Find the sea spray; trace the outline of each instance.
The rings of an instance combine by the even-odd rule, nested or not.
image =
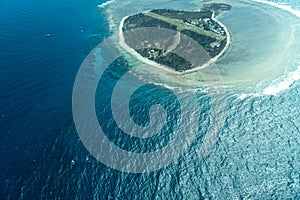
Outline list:
[[[281,80],[276,80],[271,83],[263,92],[263,94],[268,95],[276,95],[285,90],[289,89],[292,84],[296,81],[300,79],[300,64],[295,71],[289,72],[284,78],[284,76],[279,79]],[[294,9],[288,5],[281,4],[273,2],[271,2],[263,0],[252,0],[255,2],[266,4],[272,6],[286,11],[300,18],[300,11]]]
[[[115,0],[112,0],[108,1],[97,6],[99,9],[102,9],[109,5],[114,3],[115,2],[117,1]]]

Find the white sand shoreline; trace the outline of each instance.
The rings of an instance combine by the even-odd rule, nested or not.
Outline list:
[[[225,31],[226,33],[226,37],[227,39],[225,48],[216,56],[212,58],[206,63],[193,69],[182,72],[182,74],[186,74],[194,72],[201,70],[202,70],[208,67],[217,61],[224,55],[225,55],[228,50],[229,50],[232,39],[231,38],[231,33],[230,35],[229,31],[225,25],[216,19],[214,11],[212,15],[212,20],[213,20],[219,24]]]
[[[125,20],[132,15],[125,16],[122,20],[121,20],[119,28],[119,45],[126,51],[141,61],[145,63],[161,69],[165,70],[174,74],[181,75],[192,73],[197,71],[202,70],[210,66],[221,58],[229,49],[232,40],[229,32],[225,25],[216,19],[214,11],[212,15],[212,20],[213,20],[221,26],[225,31],[227,40],[225,48],[216,56],[210,59],[209,61],[202,65],[189,70],[187,70],[183,72],[178,72],[174,70],[167,66],[157,63],[146,58],[137,53],[137,52],[126,44],[122,28],[123,28]],[[150,11],[145,11],[144,13],[151,11],[149,10]]]
[[[181,74],[181,73],[176,71],[172,69],[167,66],[162,65],[148,59],[144,57],[139,54],[132,48],[128,46],[125,42],[124,35],[122,29],[122,28],[124,25],[125,20],[129,17],[130,17],[130,15],[123,18],[120,23],[119,30],[119,43],[122,48],[129,53],[141,61],[152,66],[162,69],[175,74]],[[146,11],[144,12],[148,12],[150,11]]]

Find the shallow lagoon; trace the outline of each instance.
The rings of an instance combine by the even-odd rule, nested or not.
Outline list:
[[[199,99],[199,107],[203,112],[197,122],[200,130],[195,133],[197,138],[188,151],[177,162],[155,173],[155,178],[140,181],[139,177],[149,177],[148,174],[133,176],[129,174],[121,174],[119,178],[120,186],[114,188],[117,197],[137,195],[131,199],[139,199],[142,195],[136,191],[142,191],[146,195],[158,199],[170,197],[181,199],[221,199],[225,198],[232,199],[246,198],[251,199],[266,199],[273,197],[278,199],[299,198],[299,175],[300,167],[299,148],[300,144],[299,133],[299,82],[294,82],[297,78],[297,50],[299,46],[298,39],[298,19],[288,12],[262,4],[244,1],[232,3],[234,9],[218,18],[232,31],[233,44],[227,55],[216,64],[226,87],[226,91],[220,99],[216,99],[217,103],[223,102],[225,106],[223,118],[218,134],[210,148],[207,157],[203,157],[201,153],[205,138],[209,135],[211,127],[215,128],[217,124],[212,121],[221,115],[212,112],[217,104],[212,105],[211,91],[203,90],[201,83],[201,73],[194,73],[182,78],[158,69],[154,70],[149,66],[131,60],[136,66],[130,72],[136,76],[131,76],[129,80],[122,80],[119,84],[122,88],[120,95],[126,95],[128,89],[138,76],[144,82],[151,81],[172,90],[179,90],[171,86],[186,80],[198,87],[191,92],[186,90],[181,91],[188,100],[191,94],[196,94]],[[171,1],[164,4],[158,4],[162,1],[143,2],[127,1],[114,4],[108,10],[116,25],[111,29],[117,31],[118,20],[127,15],[154,8],[170,7],[175,8],[196,9],[202,3],[185,5],[184,1]],[[163,93],[158,94],[167,105],[174,106],[170,98]],[[127,182],[122,180],[135,180],[139,184],[128,186]],[[142,101],[152,90],[145,90],[146,94],[139,96]],[[190,125],[191,121],[182,121],[185,128]],[[114,81],[108,78],[107,83]],[[278,94],[276,97],[268,94]],[[122,97],[118,101],[125,101]],[[102,184],[99,190],[103,191]],[[174,113],[176,117],[180,113]]]
[[[210,124],[208,119],[209,111],[209,99],[204,92],[196,91],[199,98],[199,107],[204,110],[199,121],[200,130],[197,134],[197,139],[188,152],[175,163],[159,171],[147,174],[132,174],[118,172],[101,164],[87,152],[79,139],[73,123],[71,107],[71,94],[76,72],[83,58],[81,43],[87,43],[84,37],[94,34],[93,27],[104,22],[96,7],[99,1],[70,2],[52,1],[38,3],[34,1],[17,1],[6,1],[2,7],[5,23],[2,23],[3,33],[2,59],[4,66],[1,71],[2,104],[3,112],[1,113],[2,155],[0,196],[4,199],[33,199],[39,198],[58,199],[170,199],[240,199],[299,199],[300,189],[300,144],[299,83],[300,72],[297,67],[297,59],[289,55],[290,65],[277,66],[272,72],[285,71],[281,74],[271,73],[279,77],[273,81],[268,75],[247,84],[228,81],[228,91],[226,95],[226,119],[216,145],[205,159],[198,156],[202,146],[202,135]],[[120,5],[116,1],[105,8],[116,8],[114,18],[119,19],[124,15],[142,10],[144,4],[149,4],[145,7],[150,9],[162,1],[132,1],[131,7],[124,7],[125,1]],[[109,107],[111,93],[112,83],[119,74],[108,73],[104,78],[106,85],[99,95],[108,100],[102,103],[98,102],[96,106],[102,119],[112,120],[106,114]],[[242,77],[249,76],[241,69],[233,76],[225,67],[226,62],[231,62],[232,74],[240,65],[234,63],[234,46],[227,56],[217,64],[225,68],[220,70],[225,78]],[[265,95],[241,95],[241,93],[259,93],[259,91],[270,94],[282,91],[275,96]],[[167,1],[163,6],[185,5],[184,1]],[[226,14],[220,17],[228,27],[234,28],[234,24],[226,21]],[[124,91],[131,85],[122,81],[120,85]],[[168,104],[172,106],[172,101],[162,94],[160,95]],[[102,39],[106,34],[104,27],[99,30]],[[284,11],[263,5],[260,5],[268,10]],[[136,71],[137,73],[150,68],[141,66]],[[299,1],[289,1],[299,8]],[[190,4],[186,6],[194,10],[197,6]],[[294,18],[294,27],[300,23]],[[46,33],[51,33],[51,38],[45,37]],[[146,98],[141,94],[141,101]],[[169,80],[178,81],[174,77]],[[251,6],[245,3],[245,8]],[[293,24],[286,19],[287,24]],[[84,30],[79,29],[84,24]],[[285,38],[281,39],[285,45]],[[119,9],[125,12],[119,13]]]
[[[300,58],[300,38],[300,31],[299,18],[286,11],[264,4],[248,1],[221,1],[232,5],[233,9],[229,12],[225,12],[217,18],[226,25],[234,38],[231,47],[226,56],[217,62],[216,65],[221,75],[224,85],[244,93],[276,93],[276,86],[273,84],[279,84],[287,79],[291,72],[297,70],[298,65]],[[165,1],[165,4],[160,1],[125,1],[112,4],[107,10],[111,23],[111,31],[113,34],[117,31],[119,22],[123,16],[147,10],[157,8],[166,8],[192,10],[200,9],[203,3],[196,1],[191,1],[189,4],[184,1]],[[149,73],[154,75],[153,77],[157,82],[157,76],[161,77],[161,82],[178,80],[182,82],[181,77],[175,77],[171,74],[158,70],[148,70],[149,66],[137,66],[134,70],[138,75],[140,71],[146,73],[149,80]],[[194,73],[183,76],[183,78],[193,85],[203,85],[203,80],[200,73]],[[269,87],[273,87],[274,91],[270,91]],[[140,74],[142,79],[143,73]]]

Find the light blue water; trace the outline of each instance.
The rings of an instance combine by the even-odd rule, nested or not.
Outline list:
[[[200,155],[204,139],[209,130],[213,117],[210,91],[202,87],[183,92],[188,99],[190,91],[197,96],[200,113],[199,120],[199,129],[191,146],[175,163],[157,171],[143,174],[133,174],[120,172],[107,167],[96,160],[85,148],[81,142],[73,123],[71,106],[72,90],[76,74],[81,62],[90,50],[107,35],[106,22],[102,17],[107,15],[97,9],[98,1],[68,1],[63,4],[59,1],[29,2],[20,2],[16,0],[3,2],[0,27],[4,31],[0,33],[1,50],[0,85],[1,130],[0,195],[2,199],[182,199],[231,199],[235,198],[260,199],[299,199],[300,187],[299,129],[300,125],[299,104],[299,83],[297,76],[296,56],[286,57],[290,66],[277,65],[273,72],[278,72],[275,77],[259,78],[242,88],[238,84],[225,88],[225,94],[221,100],[225,105],[224,123],[218,135],[217,143],[210,148],[208,156],[204,158]],[[132,99],[131,110],[137,123],[146,125],[149,106],[158,102],[170,109],[169,115],[170,125],[162,134],[150,141],[132,140],[115,126],[110,107],[112,90],[119,79],[130,68],[133,72],[132,81],[136,81],[142,73],[130,67],[114,63],[101,79],[96,96],[96,103],[97,116],[108,136],[116,145],[130,151],[142,152],[165,146],[172,137],[171,127],[176,127],[177,118],[181,112],[168,89],[161,86],[146,85],[136,92]],[[153,8],[172,7],[182,8],[182,1],[171,1],[162,3],[158,1],[124,1],[120,2],[116,1],[106,7],[117,25],[118,20],[125,15]],[[237,13],[242,18],[251,20],[251,16],[262,19],[256,23],[261,27],[265,22],[277,24],[277,27],[268,26],[271,32],[281,29],[282,21],[277,21],[272,18],[265,19],[250,10],[246,16],[243,8],[238,7],[231,13],[224,14],[221,18],[228,27],[232,28],[234,38],[241,44],[244,37],[238,35],[239,21],[230,20],[226,21],[227,17],[236,18]],[[255,57],[255,49],[248,50],[237,45],[219,64],[226,69],[225,63],[230,63],[236,55]],[[284,11],[270,9],[270,13],[264,5],[255,4],[254,10],[265,10],[264,14],[268,16]],[[283,88],[276,96],[264,94],[265,89],[271,85],[274,89]],[[297,19],[285,12],[290,18],[284,23],[286,27],[298,25]],[[230,82],[237,82],[240,73],[236,73],[234,80],[221,69]],[[277,35],[276,45],[285,45],[283,38]],[[185,8],[194,9],[198,7],[192,0]],[[132,86],[128,83],[123,83],[124,92]],[[283,82],[288,82],[287,87],[276,87]],[[247,43],[248,47],[256,47],[256,43]],[[274,55],[267,51],[269,60]],[[235,70],[229,71],[232,75],[239,66],[235,65]],[[274,38],[268,37],[267,41],[271,43]],[[97,57],[90,63],[97,64]],[[249,38],[261,40],[249,34]],[[276,80],[273,85],[269,80]],[[290,48],[298,48],[291,44]],[[49,32],[52,37],[46,37]],[[184,121],[188,127],[189,121]],[[293,6],[298,7],[294,1]]]

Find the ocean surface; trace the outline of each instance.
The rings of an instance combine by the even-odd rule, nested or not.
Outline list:
[[[233,37],[232,46],[226,56],[215,64],[221,83],[215,87],[208,84],[200,84],[199,73],[185,75],[189,87],[178,84],[182,80],[165,72],[151,69],[126,55],[114,62],[99,76],[104,58],[97,45],[116,35],[120,20],[127,15],[155,8],[169,8],[193,10],[201,8],[202,1],[168,0],[139,1],[133,0],[113,0],[108,2],[99,0],[77,1],[63,1],[51,0],[33,1],[3,0],[0,9],[0,168],[0,199],[244,199],[300,199],[300,115],[299,111],[300,95],[300,2],[283,0],[274,1],[227,0],[217,1],[233,4],[233,9],[217,18],[227,26]],[[89,81],[99,80],[96,90],[94,107],[99,123],[109,140],[121,149],[139,154],[156,151],[167,146],[175,137],[178,127],[196,127],[185,151],[172,163],[159,169],[144,173],[129,173],[129,169],[121,171],[99,161],[86,149],[79,127],[75,126],[72,107],[73,90],[78,71],[88,64],[95,69],[88,71],[88,80],[81,87],[86,90],[90,89]],[[144,84],[130,96],[129,111],[134,122],[140,126],[148,125],[156,115],[161,114],[159,109],[151,110],[151,106],[161,104],[167,111],[166,124],[159,133],[150,138],[139,139],[126,134],[127,129],[136,129],[131,126],[120,128],[114,114],[119,111],[122,115],[127,93],[140,84]],[[112,149],[106,149],[101,152],[108,156],[112,155]],[[116,157],[116,163],[127,163],[125,159]],[[212,134],[212,127],[216,127],[216,133]],[[182,110],[181,102],[187,102]],[[93,120],[86,115],[86,121]],[[82,101],[86,100],[83,94]]]

